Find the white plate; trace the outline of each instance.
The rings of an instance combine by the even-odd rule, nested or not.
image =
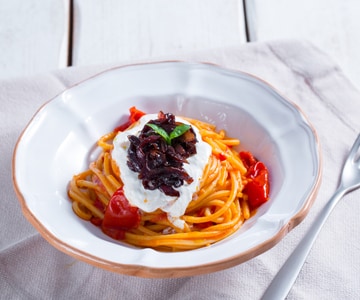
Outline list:
[[[265,82],[247,74],[224,69],[213,65],[181,62],[163,62],[128,66],[111,69],[67,90],[50,101],[37,112],[20,137],[14,153],[13,164],[14,185],[26,217],[53,246],[66,253],[96,266],[120,273],[148,277],[175,277],[202,274],[227,268],[243,262],[265,251],[273,246],[305,217],[317,193],[321,176],[321,162],[318,141],[314,130],[300,111]],[[218,129],[225,129],[229,136],[240,138],[243,148],[250,151],[268,166],[271,178],[271,199],[237,232],[224,240],[206,248],[176,253],[166,253],[153,250],[136,248],[111,239],[90,223],[79,219],[72,211],[71,204],[67,196],[67,186],[73,175],[85,169],[97,155],[96,142],[98,138],[124,121],[132,105],[148,113],[156,113],[160,110],[199,119],[216,124]]]

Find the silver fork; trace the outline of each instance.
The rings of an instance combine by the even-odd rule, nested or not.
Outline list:
[[[360,134],[359,134],[352,147],[343,167],[338,188],[328,202],[321,211],[307,233],[281,268],[263,295],[262,300],[272,299],[270,300],[277,299],[275,300],[285,299],[292,287],[310,251],[314,242],[318,235],[323,225],[336,205],[345,194],[360,187],[360,155],[359,151],[360,145]]]

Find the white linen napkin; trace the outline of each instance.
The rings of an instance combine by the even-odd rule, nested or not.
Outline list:
[[[323,164],[323,180],[318,196],[309,214],[302,223],[287,235],[281,242],[265,253],[233,268],[206,275],[173,279],[150,279],[127,276],[106,271],[76,260],[55,249],[43,239],[24,217],[12,186],[12,155],[18,137],[39,107],[67,88],[113,65],[63,69],[29,78],[22,78],[0,82],[0,285],[0,299],[196,299],[259,299],[274,276],[301,238],[318,212],[336,189],[339,174],[345,157],[360,130],[360,93],[331,58],[308,42],[283,40],[263,43],[250,43],[240,47],[218,49],[177,56],[163,57],[155,60],[179,59],[190,61],[217,63],[222,66],[247,72],[264,79],[292,102],[299,106],[316,129],[321,144]],[[287,299],[359,299],[360,249],[359,229],[360,201],[360,190],[347,195],[334,211],[325,225]],[[132,62],[122,62],[117,65],[127,64]]]

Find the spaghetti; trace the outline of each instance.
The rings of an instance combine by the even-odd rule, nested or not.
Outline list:
[[[72,202],[73,210],[77,216],[98,226],[108,235],[114,238],[139,247],[150,247],[158,250],[171,251],[189,250],[210,245],[230,235],[240,228],[245,221],[252,216],[260,205],[268,200],[269,188],[268,172],[263,163],[258,161],[248,152],[237,152],[233,147],[239,145],[240,140],[227,137],[224,130],[217,131],[214,125],[193,119],[185,119],[193,126],[197,128],[203,141],[211,145],[211,153],[205,167],[197,189],[181,218],[184,225],[180,228],[170,221],[166,213],[160,209],[150,212],[143,211],[129,204],[123,192],[123,183],[120,176],[121,171],[112,156],[113,141],[119,131],[125,130],[138,121],[143,114],[134,108],[130,108],[130,121],[98,139],[98,145],[102,150],[96,161],[91,163],[88,170],[73,176],[69,186],[68,194]],[[120,214],[123,218],[120,225],[111,226],[106,225],[116,223],[113,212]]]

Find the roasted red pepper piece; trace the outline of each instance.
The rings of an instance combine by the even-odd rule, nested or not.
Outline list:
[[[130,113],[130,115],[127,122],[124,123],[115,128],[114,132],[115,131],[122,131],[126,130],[129,126],[139,120],[145,113],[139,110],[134,106],[129,109]]]
[[[268,200],[270,188],[269,179],[269,174],[267,169],[265,165],[261,162],[255,159],[251,153],[247,152],[240,152],[240,157],[244,164],[247,169],[246,177],[248,178],[248,182],[245,187],[244,192],[248,197],[248,203],[251,209],[255,209]]]
[[[129,202],[125,196],[122,188],[119,188],[112,196],[108,205],[105,211],[104,218],[101,225],[102,231],[106,234],[115,239],[120,240],[124,238],[125,232],[131,229],[139,227],[141,217],[139,209],[137,207],[131,206]]]

